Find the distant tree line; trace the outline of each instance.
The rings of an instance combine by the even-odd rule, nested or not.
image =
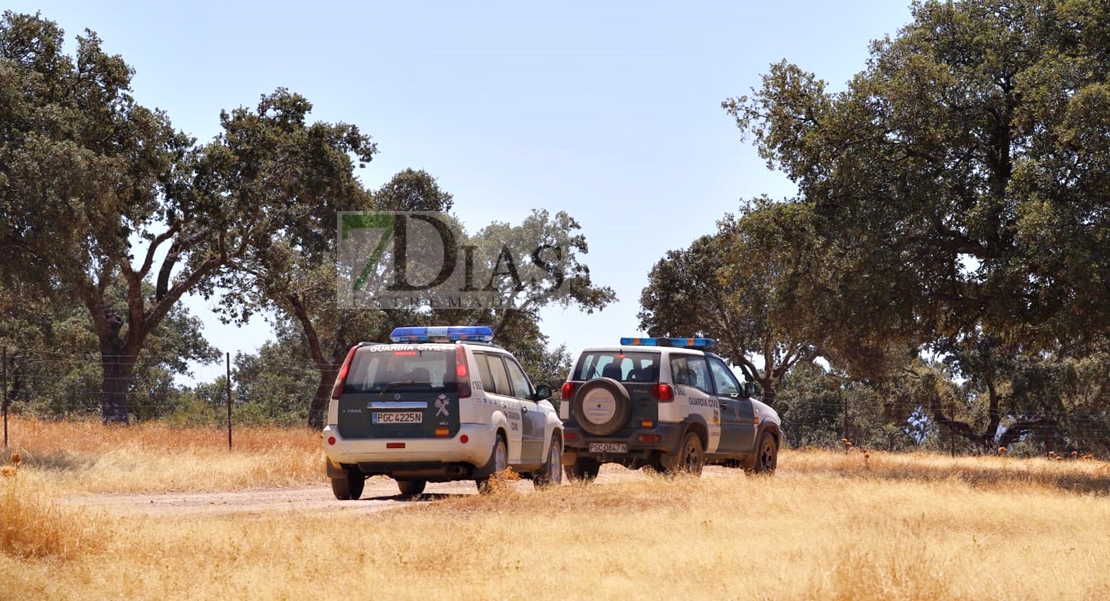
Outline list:
[[[868,64],[839,91],[787,60],[772,66],[759,87],[722,105],[772,168],[782,171],[799,187],[796,198],[753,198],[688,248],[670,252],[654,266],[642,298],[641,325],[652,334],[702,333],[722,339],[722,352],[781,406],[786,434],[796,445],[819,441],[849,424],[849,434],[891,446],[922,444],[942,438],[982,451],[1014,445],[1053,450],[1110,448],[1110,337],[1110,23],[1105,3],[1093,0],[967,0],[914,2],[911,21],[894,36],[873,42]],[[859,412],[846,423],[843,406]],[[813,369],[819,357],[826,369]]]
[[[1110,451],[1110,57],[1110,18],[1097,0],[965,0],[914,2],[910,24],[872,44],[870,60],[840,91],[788,61],[774,64],[751,93],[725,100],[722,106],[767,162],[798,185],[796,197],[749,199],[686,248],[669,251],[653,266],[641,297],[640,326],[651,335],[717,337],[719,350],[783,415],[785,436],[792,446],[853,444],[888,449],[925,448],[983,452]],[[336,303],[336,212],[358,210],[453,210],[454,198],[428,173],[405,169],[378,190],[367,190],[353,174],[378,152],[372,140],[354,125],[309,122],[309,101],[283,88],[262,97],[257,106],[220,113],[221,135],[203,144],[172,128],[167,115],[141,106],[130,95],[131,70],[120,57],[107,55],[92,32],[80,37],[74,57],[62,53],[63,32],[44,18],[5,12],[0,26],[0,342],[13,350],[11,398],[47,411],[69,406],[63,383],[97,381],[100,414],[107,422],[166,415],[203,418],[224,401],[220,381],[182,390],[171,383],[192,362],[218,357],[179,301],[185,294],[202,294],[229,323],[272,314],[276,339],[235,359],[234,396],[244,417],[261,422],[321,425],[328,392],[347,347],[360,340],[384,340],[394,325],[473,323],[494,325],[500,342],[518,355],[537,381],[558,383],[570,367],[565,348],[548,349],[536,311],[550,302],[598,310],[614,299],[611,289],[594,285],[583,262],[588,247],[573,217],[537,210],[521,225],[492,224],[472,234],[474,242],[539,236],[571,251],[574,282],[563,296],[548,297],[538,288],[504,289],[506,305],[496,310],[404,311],[343,308]],[[56,381],[28,375],[50,367],[18,358],[60,350],[97,355],[98,361],[55,371]]]
[[[338,211],[451,211],[454,199],[426,172],[407,169],[376,191],[365,188],[354,174],[377,154],[376,144],[354,124],[309,122],[310,101],[284,88],[262,96],[256,107],[220,112],[221,133],[207,143],[174,129],[167,114],[141,106],[131,95],[132,70],[120,56],[104,53],[99,37],[86,30],[72,56],[63,52],[63,30],[43,17],[5,11],[0,22],[0,310],[0,345],[12,349],[9,365],[14,378],[6,399],[41,408],[65,399],[66,383],[95,381],[102,420],[119,423],[169,412],[172,405],[205,403],[219,396],[203,384],[192,391],[177,390],[171,382],[194,361],[214,361],[218,353],[201,337],[199,321],[180,304],[184,295],[199,294],[215,303],[224,320],[240,324],[261,313],[276,316],[278,337],[253,356],[236,358],[239,391],[255,400],[271,395],[277,405],[267,409],[274,417],[295,415],[320,429],[331,385],[349,346],[361,340],[385,340],[394,326],[457,323],[495,325],[499,343],[519,353],[536,376],[548,377],[568,361],[564,348],[549,349],[539,325],[538,310],[551,302],[596,311],[614,300],[613,291],[591,283],[588,267],[579,260],[588,250],[578,224],[569,214],[535,210],[521,225],[492,224],[472,234],[476,240],[534,236],[563,250],[566,282],[562,295],[545,294],[546,282],[499,283],[504,302],[495,309],[405,310],[339,307],[337,300],[336,224]],[[67,360],[65,369],[24,360],[49,353],[96,356],[82,367]],[[306,359],[315,375],[304,369],[267,372],[289,358]],[[31,378],[31,369],[52,373],[54,378]]]

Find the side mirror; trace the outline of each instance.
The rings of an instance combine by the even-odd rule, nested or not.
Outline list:
[[[551,387],[545,384],[540,385],[536,386],[536,390],[534,396],[534,400],[539,401],[547,399],[551,397],[552,392]]]
[[[757,393],[757,385],[753,382],[744,382],[744,393],[745,397],[750,398],[755,397]]]

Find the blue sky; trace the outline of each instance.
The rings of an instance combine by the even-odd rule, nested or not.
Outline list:
[[[597,283],[614,288],[620,301],[593,316],[561,308],[543,313],[545,333],[571,351],[638,333],[639,296],[651,267],[668,250],[682,248],[715,229],[715,221],[756,195],[791,196],[791,183],[769,170],[720,107],[721,100],[749,92],[772,63],[786,58],[839,88],[866,64],[869,41],[894,33],[911,18],[907,0],[871,0],[848,3],[793,0],[770,2],[425,2],[299,3],[187,2],[32,2],[9,0],[6,7],[19,12],[37,12],[63,26],[69,40],[87,28],[97,32],[109,52],[121,54],[135,69],[134,94],[141,104],[166,110],[176,127],[204,141],[217,134],[219,110],[255,105],[261,95],[286,86],[314,103],[313,119],[354,123],[376,140],[380,153],[359,175],[367,186],[376,188],[407,167],[428,170],[455,198],[455,211],[473,232],[491,220],[518,222],[532,208],[567,211],[580,222],[591,249],[585,258]],[[201,299],[190,299],[189,307],[206,322],[206,336],[222,351],[253,351],[270,336],[270,327],[261,319],[241,329],[221,326]],[[196,373],[202,380],[223,370],[218,366]]]

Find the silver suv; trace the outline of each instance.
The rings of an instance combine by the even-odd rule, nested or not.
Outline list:
[[[396,480],[401,494],[420,494],[428,483],[473,479],[481,492],[489,491],[491,475],[510,468],[540,486],[562,482],[563,427],[549,399],[552,390],[546,385],[534,386],[511,353],[491,343],[493,332],[486,326],[456,326],[433,328],[398,328],[391,334],[392,344],[361,343],[350,350],[335,382],[323,434],[327,473],[337,500],[359,499],[367,476],[386,475]]]
[[[705,463],[737,467],[756,473],[773,473],[777,465],[777,454],[782,438],[779,415],[763,402],[753,399],[754,383],[741,384],[724,360],[708,351],[716,342],[709,338],[622,338],[619,345],[591,347],[583,350],[562,388],[560,413],[565,426],[565,461],[568,478],[590,480],[597,476],[601,463],[614,462],[633,469],[647,466],[668,473],[683,471],[699,475]]]

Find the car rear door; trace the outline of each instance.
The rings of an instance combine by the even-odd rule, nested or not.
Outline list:
[[[545,416],[534,399],[535,393],[530,381],[515,359],[504,354],[502,358],[506,366],[513,389],[513,396],[521,404],[522,416],[522,436],[521,459],[522,463],[534,463],[542,461],[544,454]]]
[[[508,370],[500,353],[489,351],[476,351],[474,355],[483,381],[483,387],[488,398],[500,407],[506,419],[508,428],[508,459],[511,464],[521,464],[524,441],[525,419],[524,404],[513,396],[513,389]]]
[[[449,348],[426,345],[377,345],[360,348],[354,355],[338,403],[338,430],[347,439],[372,438],[397,439],[452,438],[459,430],[458,397],[455,372],[455,353]]]

